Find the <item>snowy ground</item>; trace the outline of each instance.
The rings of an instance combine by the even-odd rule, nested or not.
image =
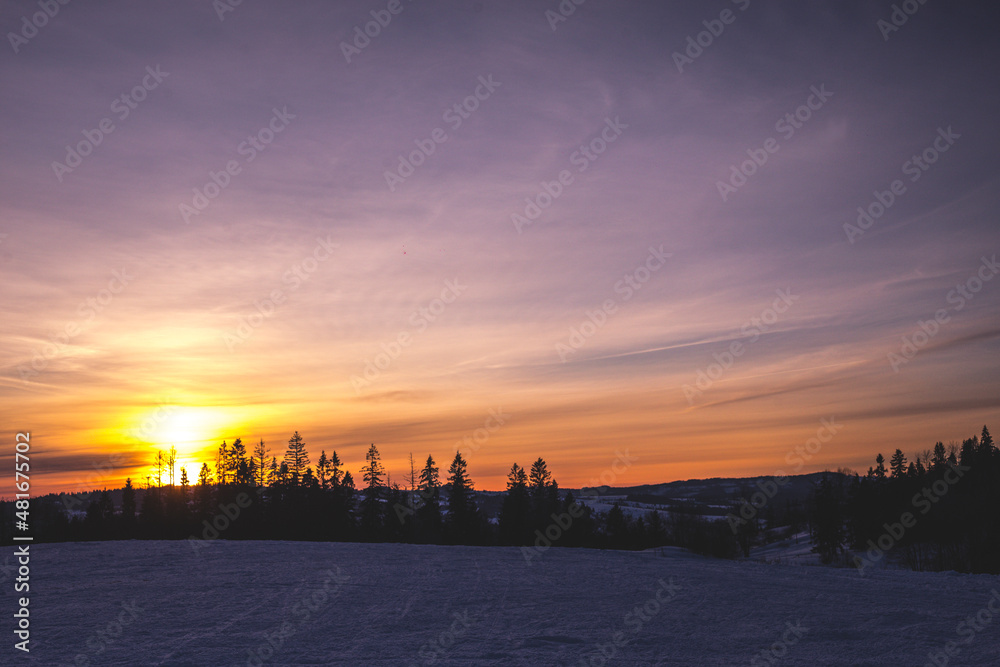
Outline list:
[[[519,549],[369,544],[216,541],[197,555],[187,541],[38,544],[31,546],[31,655],[24,655],[9,644],[0,650],[0,664],[183,665],[245,665],[274,664],[415,665],[602,665],[602,649],[615,665],[746,665],[773,646],[772,661],[758,658],[756,665],[925,665],[929,652],[943,651],[948,641],[963,642],[951,665],[1000,665],[1000,617],[985,621],[992,590],[1000,591],[1000,577],[881,570],[863,578],[852,570],[710,560],[670,549],[639,553],[552,548],[527,562]],[[12,576],[5,569],[3,597],[8,639],[14,605]],[[979,613],[975,627],[958,625]]]

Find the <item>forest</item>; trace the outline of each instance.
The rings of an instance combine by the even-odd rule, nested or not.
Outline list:
[[[176,451],[158,452],[145,485],[136,486],[129,478],[123,488],[82,494],[53,494],[30,501],[35,541],[158,539],[188,540],[196,552],[218,539],[260,539],[518,546],[528,562],[552,546],[634,550],[673,545],[718,558],[751,557],[755,548],[805,531],[821,563],[856,568],[861,574],[885,565],[923,570],[1000,573],[1000,453],[985,425],[981,434],[946,447],[942,442],[909,458],[897,448],[887,463],[880,452],[865,475],[843,470],[821,474],[806,497],[795,498],[760,492],[778,488],[782,481],[763,477],[730,497],[726,517],[709,515],[692,504],[654,495],[624,496],[642,501],[645,512],[622,506],[614,488],[562,491],[541,456],[527,468],[512,463],[504,493],[477,492],[461,452],[456,453],[444,474],[430,454],[419,468],[410,456],[410,472],[403,485],[390,481],[376,445],[370,445],[357,482],[336,453],[322,451],[314,466],[304,438],[295,431],[280,461],[261,440],[249,451],[240,439],[219,445],[214,466],[203,463],[193,484],[185,468],[175,469]],[[2,503],[7,527],[20,507],[8,501]],[[594,502],[613,503],[606,512],[593,509]]]

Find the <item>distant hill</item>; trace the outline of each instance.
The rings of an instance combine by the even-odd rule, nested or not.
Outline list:
[[[573,491],[575,495],[586,497],[598,497],[606,502],[619,498],[627,503],[667,510],[684,506],[694,513],[710,516],[723,516],[739,497],[749,498],[770,483],[774,483],[778,490],[767,502],[772,505],[783,506],[787,501],[798,506],[807,501],[810,493],[823,475],[837,476],[843,474],[834,472],[819,472],[809,474],[789,476],[784,484],[776,485],[773,477],[763,476],[740,478],[721,478],[695,479],[656,484],[650,484],[626,487],[587,487]]]

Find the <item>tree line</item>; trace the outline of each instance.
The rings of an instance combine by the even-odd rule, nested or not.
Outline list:
[[[536,547],[556,546],[629,549],[675,546],[718,557],[751,556],[751,548],[805,531],[822,562],[856,566],[863,572],[888,562],[916,569],[1000,573],[1000,453],[985,425],[981,435],[947,447],[940,442],[910,459],[898,448],[887,462],[880,452],[865,475],[844,471],[822,474],[808,497],[774,497],[749,518],[737,518],[748,505],[744,498],[734,498],[729,520],[705,514],[705,508],[687,503],[664,505],[661,497],[627,497],[661,509],[644,511],[613,504],[602,512],[592,508],[600,495],[578,498],[561,490],[541,456],[526,469],[513,463],[503,494],[478,493],[461,452],[456,453],[444,474],[431,454],[418,470],[411,455],[406,483],[391,482],[376,445],[369,446],[357,483],[336,452],[322,451],[314,467],[303,437],[295,431],[280,460],[260,441],[249,451],[240,439],[218,446],[214,467],[203,463],[193,484],[183,466],[175,475],[176,451],[158,452],[144,489],[127,480],[123,490],[102,490],[75,512],[71,496],[60,494],[32,500],[32,528],[37,541],[137,539],[263,539],[395,542]],[[2,503],[7,527],[12,523],[13,502]],[[741,495],[752,497],[749,485]]]
[[[262,539],[408,542],[441,544],[584,547],[638,549],[675,544],[721,555],[731,555],[732,549],[718,549],[719,530],[697,517],[680,515],[675,522],[654,511],[632,517],[615,504],[606,512],[595,511],[568,492],[562,492],[543,458],[539,456],[527,469],[512,463],[504,494],[480,494],[476,489],[464,457],[457,451],[444,474],[431,454],[418,470],[411,455],[406,485],[390,481],[376,445],[371,444],[359,473],[360,486],[335,451],[321,453],[314,467],[303,437],[295,431],[280,461],[261,440],[249,450],[240,439],[219,445],[213,466],[203,462],[194,484],[183,466],[176,472],[176,450],[158,451],[145,487],[136,487],[130,477],[120,491],[102,490],[79,511],[72,511],[66,494],[33,500],[33,529],[38,540],[189,539]],[[716,538],[702,539],[702,531],[716,533]]]
[[[891,562],[918,570],[950,570],[979,573],[1000,573],[1000,452],[985,425],[980,434],[946,447],[942,441],[910,458],[900,449],[896,449],[886,465],[885,457],[879,452],[865,475],[827,475],[818,484],[810,503],[811,536],[815,550],[824,562],[851,565],[863,571]]]

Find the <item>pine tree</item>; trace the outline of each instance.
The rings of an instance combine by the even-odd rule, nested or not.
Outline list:
[[[279,469],[276,461],[276,457],[272,457],[272,460],[268,468],[268,474],[267,478],[269,486],[276,486],[280,481]]]
[[[996,450],[993,439],[986,425],[984,424],[979,442],[978,455],[980,462],[986,462],[993,458],[996,453]]]
[[[545,526],[551,521],[551,514],[557,511],[559,506],[558,488],[554,481],[545,461],[540,457],[532,464],[529,476],[529,490],[531,498],[533,515],[532,517],[533,529],[544,530]]]
[[[324,490],[328,489],[329,462],[327,458],[324,450],[323,450],[317,464],[316,474],[319,481],[320,488]]]
[[[525,470],[514,462],[508,474],[507,491],[502,504],[499,520],[500,537],[504,544],[521,545],[530,543],[531,527],[529,520],[530,508],[529,494],[527,489],[528,479]]]
[[[943,442],[939,441],[934,445],[932,461],[932,470],[938,470],[942,468],[946,465],[947,461],[946,451]]]
[[[907,463],[905,455],[898,447],[890,459],[890,464],[891,476],[894,478],[901,478],[906,476],[907,467]]]
[[[298,484],[299,480],[304,473],[306,468],[310,462],[309,456],[305,446],[304,441],[296,430],[293,435],[289,440],[289,445],[284,456],[284,463],[287,464],[288,470],[291,475],[291,484]]]
[[[223,441],[217,451],[215,469],[215,483],[223,487],[228,481],[229,465],[229,449],[226,441]]]
[[[329,480],[331,488],[336,489],[343,483],[344,471],[341,470],[342,463],[338,456],[336,451],[334,450],[329,460]]]
[[[424,536],[429,540],[435,540],[439,537],[442,521],[440,502],[440,493],[439,470],[432,456],[428,455],[425,465],[419,474],[418,491],[419,501],[416,513],[419,525]]]
[[[233,483],[242,487],[254,487],[255,481],[253,459],[248,457],[247,450],[242,442],[241,438],[237,438],[231,446],[228,453],[228,461],[227,466]]]
[[[883,480],[886,478],[886,474],[885,461],[884,457],[880,452],[876,457],[876,466],[874,470],[874,478],[877,480]]]
[[[267,460],[270,454],[269,450],[267,449],[262,438],[254,447],[253,455],[255,463],[256,477],[256,483],[258,487],[263,487],[266,485],[268,468]]]
[[[382,489],[385,470],[381,463],[379,452],[374,444],[371,445],[366,455],[366,465],[362,468],[363,480],[366,484],[362,501],[362,528],[370,539],[376,538],[383,524],[382,497]]]
[[[476,505],[473,485],[467,471],[467,464],[460,452],[457,452],[449,468],[449,474],[448,481],[450,485],[448,503],[448,517],[453,539],[468,544],[478,543],[478,509]]]
[[[538,499],[543,498],[546,490],[551,480],[551,475],[543,458],[539,457],[532,465],[530,470],[529,481],[532,495]]]

